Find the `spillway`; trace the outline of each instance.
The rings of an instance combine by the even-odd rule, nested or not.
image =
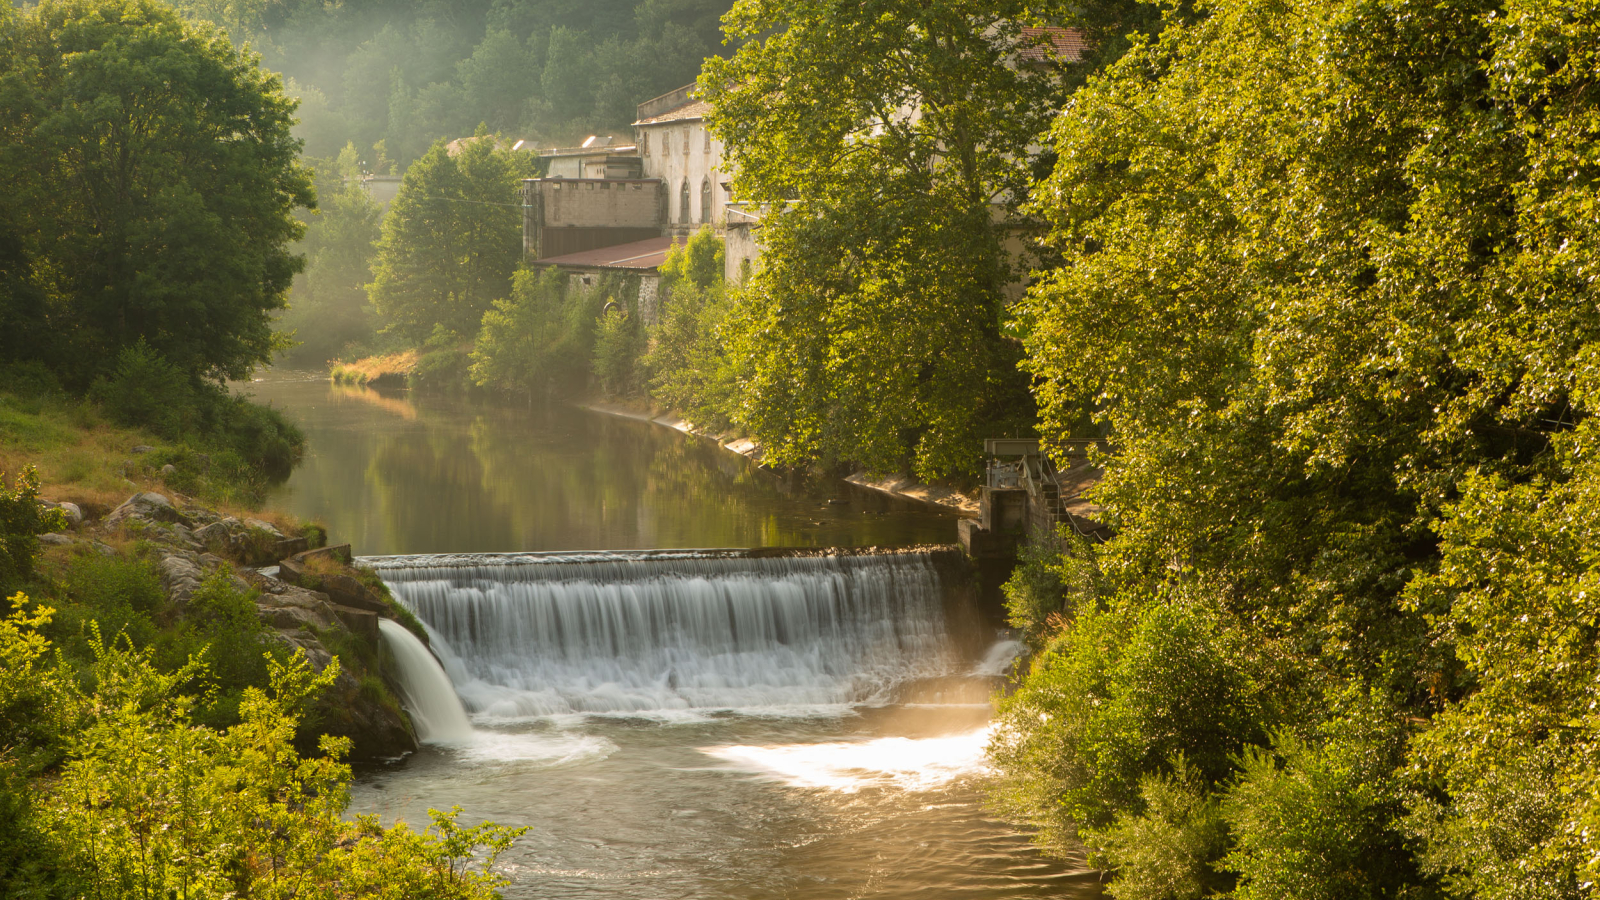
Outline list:
[[[677,551],[376,557],[365,559],[430,631],[431,644],[468,710],[492,721],[569,714],[638,714],[725,710],[780,712],[888,701],[901,684],[963,671],[948,621],[946,585],[933,550],[901,552],[827,552]]]

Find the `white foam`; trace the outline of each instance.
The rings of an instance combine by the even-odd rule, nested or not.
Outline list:
[[[395,658],[402,699],[415,727],[419,741],[430,743],[456,743],[471,740],[473,729],[445,671],[421,641],[403,626],[387,618],[379,618],[380,634]]]
[[[591,735],[564,733],[513,733],[479,730],[469,740],[451,745],[461,758],[474,762],[487,763],[536,763],[544,767],[596,761],[606,758],[619,749],[618,745],[606,738]]]
[[[983,660],[976,664],[970,672],[972,676],[999,677],[1007,675],[1024,648],[1022,642],[1006,639],[998,641],[988,649]]]
[[[930,738],[887,737],[863,741],[763,746],[731,746],[702,748],[702,752],[744,770],[773,777],[792,787],[815,788],[851,793],[867,788],[885,788],[912,791],[934,790],[960,778],[984,774],[989,770],[985,753],[992,727],[988,726],[967,732]]]

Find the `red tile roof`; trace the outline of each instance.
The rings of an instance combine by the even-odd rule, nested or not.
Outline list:
[[[1047,27],[1025,27],[1020,30],[1023,46],[1017,53],[1022,60],[1041,62],[1049,61],[1052,57],[1064,62],[1077,62],[1082,58],[1087,48],[1081,31],[1073,28]]]
[[[599,267],[641,269],[655,269],[663,262],[672,242],[670,237],[663,236],[599,249],[534,260],[535,265],[551,264],[584,267]]]

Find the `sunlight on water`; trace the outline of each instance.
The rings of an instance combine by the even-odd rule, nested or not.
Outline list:
[[[963,733],[929,738],[886,737],[866,741],[702,748],[702,752],[739,768],[776,778],[793,787],[816,788],[851,793],[867,788],[892,788],[910,791],[925,791],[940,788],[958,779],[985,774],[988,770],[984,751],[992,729],[985,727]]]

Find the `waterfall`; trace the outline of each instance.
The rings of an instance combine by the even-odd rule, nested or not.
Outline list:
[[[461,742],[471,738],[473,729],[449,678],[425,645],[405,627],[385,617],[379,620],[380,633],[395,658],[403,702],[411,718],[419,740],[425,742]]]
[[[960,662],[945,627],[942,585],[928,552],[778,555],[736,551],[655,551],[634,553],[530,554],[389,557],[364,560],[376,567],[397,598],[429,626],[432,643],[468,709],[492,719],[583,713],[635,713],[692,710],[792,711],[889,700],[893,689],[910,680],[952,674]]]

